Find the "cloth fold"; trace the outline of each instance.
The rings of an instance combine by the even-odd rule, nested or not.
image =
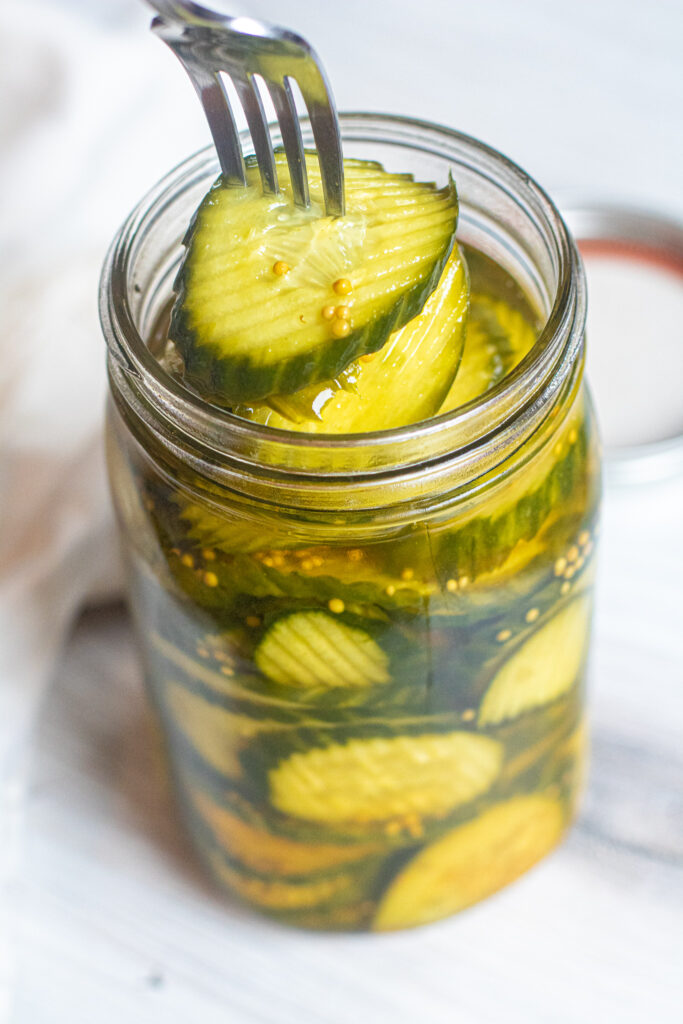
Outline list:
[[[150,13],[143,4],[109,5],[90,23],[82,10],[36,0],[7,0],[0,11],[0,92],[6,99],[0,108],[0,251],[3,260],[0,281],[0,783],[14,787],[38,704],[72,620],[85,603],[121,594],[121,574],[104,464],[102,424],[106,392],[105,351],[97,315],[98,278],[105,250],[118,224],[143,191],[192,148],[207,142],[200,111],[173,58],[147,31]],[[196,131],[170,132],[173,113]]]

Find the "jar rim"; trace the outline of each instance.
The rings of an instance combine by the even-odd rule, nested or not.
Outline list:
[[[156,413],[161,429],[183,434],[227,468],[238,463],[242,472],[266,470],[277,478],[296,477],[300,483],[326,474],[325,487],[335,478],[346,485],[363,476],[411,475],[443,460],[471,467],[478,449],[498,438],[499,443],[512,424],[540,411],[554,396],[576,362],[582,346],[585,321],[585,285],[580,257],[561,215],[548,195],[513,161],[479,140],[450,128],[410,117],[369,113],[341,113],[342,140],[386,143],[424,150],[439,158],[469,160],[469,166],[507,191],[526,215],[536,220],[556,269],[557,284],[552,305],[535,345],[513,371],[491,389],[461,407],[420,422],[387,430],[348,434],[311,434],[274,428],[249,421],[205,401],[167,373],[149,349],[136,324],[129,299],[136,240],[150,226],[150,216],[160,217],[177,193],[200,175],[218,173],[217,159],[211,145],[185,159],[153,186],[132,210],[112,242],[104,264],[100,286],[100,316],[109,354],[109,369],[113,390],[127,393],[127,403],[145,417]],[[309,127],[303,120],[304,142]]]

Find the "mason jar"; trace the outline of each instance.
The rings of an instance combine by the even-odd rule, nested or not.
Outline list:
[[[584,690],[599,493],[599,458],[592,407],[583,381],[585,290],[579,255],[552,201],[524,172],[496,151],[465,135],[421,121],[363,114],[340,118],[345,154],[442,183],[451,171],[460,195],[459,241],[493,260],[516,280],[544,324],[529,354],[503,380],[460,408],[410,426],[367,434],[311,435],[269,428],[203,402],[164,369],[153,349],[168,309],[187,224],[219,170],[213,151],[189,158],[148,193],[122,226],[107,256],[100,291],[111,387],[107,440],[111,482],[126,557],[133,615],[150,696],[161,723],[180,810],[199,855],[220,887],[264,913],[305,928],[383,931],[417,925],[460,911],[514,880],[558,845],[575,815],[585,756]]]

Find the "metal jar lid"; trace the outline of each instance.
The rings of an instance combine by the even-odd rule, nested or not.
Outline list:
[[[616,483],[646,482],[683,472],[683,224],[665,216],[639,209],[596,202],[567,201],[561,204],[562,213],[584,259],[588,285],[587,374],[596,403],[604,443],[607,479]]]

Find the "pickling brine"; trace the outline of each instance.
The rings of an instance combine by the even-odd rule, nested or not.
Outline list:
[[[312,928],[385,931],[423,924],[464,909],[510,883],[555,847],[573,819],[584,773],[586,740],[584,696],[599,493],[599,458],[591,407],[582,381],[581,310],[548,335],[548,311],[561,287],[542,258],[538,209],[529,208],[528,250],[547,279],[544,298],[472,226],[484,186],[467,162],[478,144],[458,136],[460,152],[442,157],[452,176],[437,188],[368,161],[365,149],[348,166],[347,222],[289,212],[271,232],[272,206],[215,185],[194,218],[174,296],[149,277],[149,301],[136,314],[150,357],[144,368],[171,397],[131,392],[116,378],[108,442],[112,484],[126,545],[133,608],[150,693],[162,723],[180,807],[197,850],[220,887],[286,923]],[[547,199],[547,217],[580,298],[577,260]],[[493,178],[499,158],[487,151]]]

